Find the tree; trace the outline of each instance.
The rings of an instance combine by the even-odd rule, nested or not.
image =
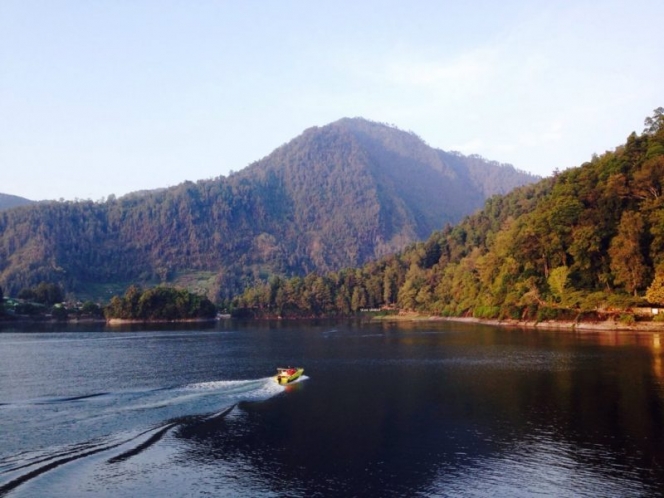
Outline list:
[[[614,274],[616,283],[623,284],[628,291],[636,295],[638,290],[644,288],[648,275],[648,269],[643,254],[641,243],[644,233],[644,220],[640,213],[633,211],[624,211],[618,229],[618,234],[612,239],[609,250],[609,254],[611,258],[611,270]]]
[[[654,280],[648,288],[645,296],[648,302],[652,304],[664,305],[664,266],[660,266],[657,271]]]
[[[43,304],[51,305],[62,302],[64,299],[64,294],[60,286],[56,284],[47,282],[41,282],[35,289],[36,301]]]
[[[647,117],[644,121],[644,134],[653,135],[657,134],[657,132],[664,129],[664,107],[657,107],[653,112],[653,117]]]
[[[557,298],[559,302],[565,304],[566,291],[569,273],[569,268],[565,266],[561,266],[553,269],[550,273],[547,282],[553,295]]]
[[[644,163],[641,168],[634,173],[632,184],[633,191],[636,197],[643,199],[657,200],[662,194],[662,190],[664,182],[664,156],[660,155],[651,158]]]
[[[81,313],[92,316],[103,316],[103,311],[99,305],[91,301],[86,301],[81,308]]]

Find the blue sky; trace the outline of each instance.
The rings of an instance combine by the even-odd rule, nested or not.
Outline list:
[[[313,126],[320,126],[344,117],[360,116],[415,132],[435,148],[478,154],[541,175],[581,164],[593,155],[619,146],[632,131],[642,132],[644,118],[664,103],[664,41],[661,22],[664,17],[664,3],[659,0],[601,1],[361,1],[81,0],[0,0],[0,191],[33,199],[93,199],[213,177],[241,169]]]

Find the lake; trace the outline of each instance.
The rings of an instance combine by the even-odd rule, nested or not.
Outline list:
[[[591,333],[521,330],[447,322],[379,323],[340,322],[256,323],[227,321],[215,324],[107,329],[102,326],[54,326],[0,328],[0,496],[101,497],[166,496],[378,496],[662,496],[664,488],[664,334],[612,332]],[[304,366],[305,376],[290,386],[278,386],[273,377],[277,366]]]

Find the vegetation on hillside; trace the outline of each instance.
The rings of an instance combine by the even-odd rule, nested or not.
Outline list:
[[[434,234],[425,242],[413,244],[399,254],[387,257],[358,269],[290,279],[272,279],[269,283],[248,289],[233,302],[238,312],[246,315],[317,316],[329,314],[347,314],[366,308],[392,307],[442,315],[541,319],[568,316],[614,307],[624,308],[639,303],[664,304],[664,108],[659,108],[646,120],[643,134],[632,133],[624,145],[598,156],[582,166],[564,171],[533,185],[522,187],[505,196],[495,196],[487,201],[483,210]]]
[[[348,119],[320,128],[311,129],[262,160],[229,177],[183,183],[173,188],[135,193],[118,199],[112,196],[104,201],[46,202],[0,211],[0,283],[11,296],[42,281],[55,283],[70,292],[106,299],[109,295],[93,296],[93,290],[104,285],[126,288],[128,281],[149,286],[161,284],[181,284],[188,276],[206,274],[207,295],[214,299],[227,299],[273,275],[294,276],[358,266],[401,249],[480,207],[486,195],[536,180],[531,176],[509,167],[432,149],[411,133],[360,119]],[[483,180],[488,177],[497,186],[491,187]]]

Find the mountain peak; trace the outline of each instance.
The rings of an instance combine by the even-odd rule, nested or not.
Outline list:
[[[345,118],[324,126],[310,128],[264,158],[233,175],[130,196],[103,203],[59,203],[7,211],[7,216],[0,217],[0,261],[8,262],[0,272],[0,285],[11,290],[47,280],[60,282],[67,291],[74,291],[101,283],[133,282],[145,283],[192,281],[187,275],[208,275],[207,288],[215,297],[227,297],[270,275],[293,276],[357,266],[389,253],[393,253],[480,208],[486,197],[505,187],[512,188],[535,180],[531,177],[483,160],[466,158],[431,148],[415,134],[362,118]],[[20,226],[39,227],[25,238]]]

